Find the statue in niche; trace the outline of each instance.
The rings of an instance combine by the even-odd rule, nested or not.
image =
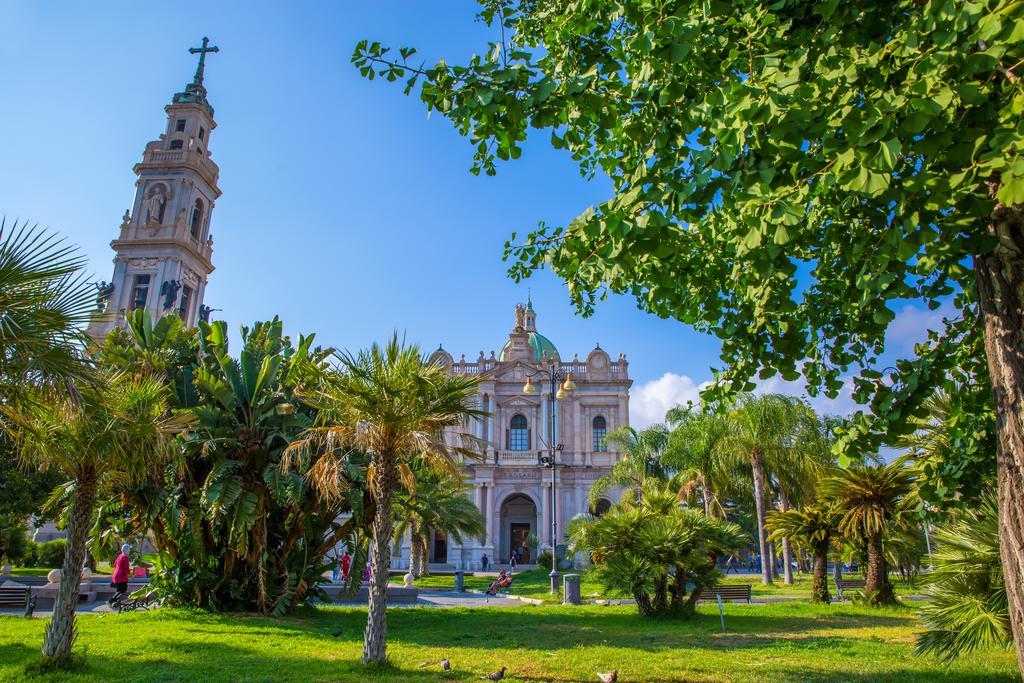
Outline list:
[[[166,280],[161,286],[160,294],[165,297],[164,304],[164,308],[165,310],[174,308],[177,301],[177,295],[182,285],[181,281],[177,280]]]
[[[106,281],[102,281],[95,285],[97,289],[96,302],[98,312],[105,312],[113,293],[114,287],[113,283],[109,283]]]
[[[162,224],[166,200],[163,189],[161,185],[157,185],[153,190],[146,201],[147,219],[147,223],[151,223]]]
[[[517,304],[515,308],[515,329],[522,329],[525,325],[525,317],[526,311],[525,307],[521,304]]]

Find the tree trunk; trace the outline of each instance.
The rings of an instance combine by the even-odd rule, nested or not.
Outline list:
[[[420,576],[427,576],[430,574],[429,567],[429,545],[428,536],[425,534],[421,534],[419,539],[420,545],[419,562],[420,564],[418,568]]]
[[[887,563],[885,558],[881,533],[877,534],[868,539],[867,550],[867,572],[865,586],[865,592],[869,597],[871,604],[876,605],[890,605],[896,602],[893,588],[889,579]]]
[[[655,577],[654,584],[655,589],[654,600],[654,610],[657,612],[666,612],[669,604],[668,599],[668,577],[665,573]]]
[[[765,526],[764,471],[760,453],[755,449],[751,454],[751,462],[753,474],[755,506],[757,519],[758,544],[761,561],[762,575],[762,584],[767,585],[772,585],[772,566],[769,555]]]
[[[1001,239],[995,253],[974,258],[977,294],[985,335],[985,347],[997,419],[997,459],[1001,555],[1008,601],[1009,619],[1015,643],[1018,666],[1024,671],[1024,413],[1024,278],[1024,228],[1019,207],[998,207],[994,215],[993,230]]]
[[[410,555],[409,572],[416,578],[422,577],[421,555],[423,551],[423,546],[420,542],[420,533],[411,530],[410,535]]]
[[[777,548],[775,542],[769,542],[769,550],[771,562],[771,576],[773,580],[778,580],[778,563]]]
[[[95,478],[89,477],[78,477],[73,495],[71,512],[67,530],[67,543],[61,573],[61,584],[55,600],[52,617],[46,628],[41,654],[47,661],[60,665],[67,662],[71,655],[71,651],[76,634],[75,613],[79,598],[80,585],[89,529],[92,525],[97,491]]]
[[[825,540],[814,542],[812,602],[826,604],[830,602],[830,597],[828,589],[828,583],[827,566],[828,558],[829,540],[826,538]]]
[[[386,621],[387,589],[391,556],[391,542],[393,530],[392,499],[397,477],[397,471],[392,455],[387,454],[379,457],[376,465],[373,486],[376,505],[373,522],[373,538],[371,542],[371,558],[372,570],[369,589],[368,618],[364,639],[363,663],[383,663],[386,659],[387,626]]]
[[[794,580],[792,568],[793,558],[793,550],[791,542],[788,538],[783,538],[782,545],[784,568],[784,584],[793,586]],[[779,500],[779,509],[784,512],[790,508],[788,498],[780,485]]]

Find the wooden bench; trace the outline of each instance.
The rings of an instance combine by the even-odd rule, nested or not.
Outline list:
[[[31,587],[27,586],[22,586],[0,585],[0,606],[20,607],[25,609],[26,616],[31,616],[37,602],[37,597],[32,595]]]
[[[30,587],[26,586],[16,586],[0,585],[0,606],[15,607],[24,607],[30,593]]]
[[[850,579],[844,578],[842,579],[834,580],[837,591],[837,599],[841,601],[846,599],[845,591],[850,590],[863,590],[866,585],[865,579]]]
[[[732,584],[722,585],[711,588],[703,589],[698,595],[697,601],[716,601],[719,595],[723,601],[740,601],[751,602],[752,588],[751,584],[744,583],[742,584]]]

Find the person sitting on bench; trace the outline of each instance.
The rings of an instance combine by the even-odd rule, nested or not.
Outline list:
[[[512,574],[503,570],[499,574],[497,578],[493,581],[487,592],[489,595],[495,595],[500,590],[509,588],[512,584],[513,579]]]

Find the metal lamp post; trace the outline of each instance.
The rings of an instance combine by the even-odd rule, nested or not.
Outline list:
[[[552,364],[549,371],[542,369],[528,375],[526,384],[523,389],[524,394],[535,395],[541,390],[532,382],[532,378],[539,375],[546,375],[550,382],[547,398],[549,405],[548,415],[549,419],[548,430],[548,456],[541,456],[541,465],[551,468],[551,527],[552,567],[549,575],[551,584],[551,594],[556,595],[560,592],[559,582],[557,540],[557,470],[556,453],[562,449],[562,444],[554,444],[555,432],[555,413],[556,401],[569,397],[576,387],[571,372],[562,373],[556,364]]]

